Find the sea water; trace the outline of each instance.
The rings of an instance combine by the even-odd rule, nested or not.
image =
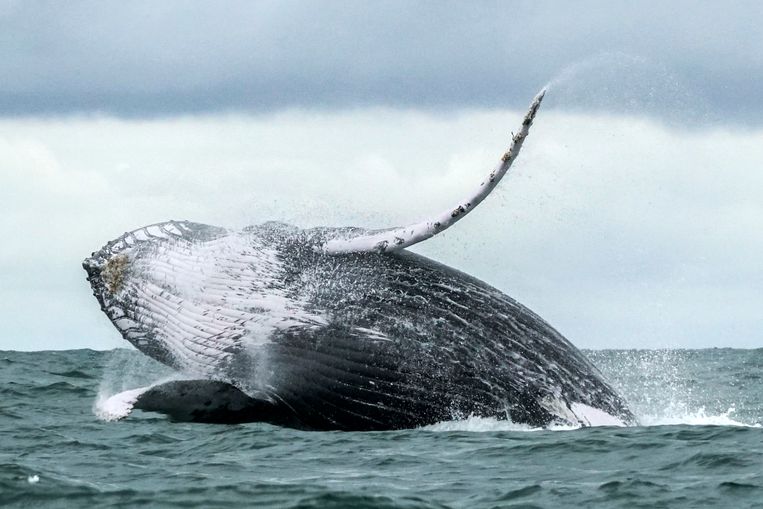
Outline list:
[[[136,412],[124,420],[111,422],[98,418],[98,402],[114,393],[157,380],[170,373],[136,351],[0,352],[0,506],[39,507],[313,507],[318,508],[411,507],[452,508],[512,507],[763,507],[763,350],[710,349],[669,351],[590,351],[586,353],[625,398],[640,420],[640,426],[537,429],[502,421],[474,417],[413,430],[365,433],[296,431],[262,424],[216,425],[171,422],[157,414]]]

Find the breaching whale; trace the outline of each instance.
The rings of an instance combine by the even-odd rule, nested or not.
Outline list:
[[[132,408],[165,413],[175,420],[228,423],[256,421],[311,430],[381,430],[411,428],[471,416],[492,417],[537,426],[556,424],[587,425],[596,422],[623,425],[635,422],[631,411],[585,356],[540,317],[500,291],[470,276],[404,249],[450,227],[476,207],[502,179],[517,156],[544,97],[545,89],[535,99],[498,165],[467,198],[439,215],[406,227],[372,231],[359,228],[300,228],[280,223],[265,223],[238,231],[185,221],[170,221],[140,228],[111,241],[83,262],[95,297],[120,334],[141,352],[177,370],[179,379],[118,394],[108,401],[116,417],[126,416]]]

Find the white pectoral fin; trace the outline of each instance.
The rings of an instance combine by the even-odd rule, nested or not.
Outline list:
[[[507,172],[518,155],[546,92],[545,87],[533,100],[518,132],[512,136],[512,141],[497,167],[482,181],[477,189],[456,205],[424,221],[407,226],[383,230],[349,238],[336,238],[323,243],[322,250],[329,254],[337,254],[374,251],[381,252],[400,250],[425,240],[443,231],[464,217],[489,195]]]
[[[571,404],[571,410],[582,425],[587,426],[614,426],[623,427],[627,425],[623,420],[604,411],[585,404],[575,402]]]
[[[99,419],[106,421],[114,421],[122,419],[128,416],[132,411],[139,397],[153,387],[153,385],[124,391],[108,397],[103,396],[98,398],[95,403],[93,408],[94,412]]]

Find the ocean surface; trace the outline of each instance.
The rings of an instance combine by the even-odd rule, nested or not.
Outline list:
[[[136,351],[0,352],[0,507],[299,507],[306,508],[427,507],[432,508],[553,507],[763,507],[763,350],[714,349],[671,351],[600,351],[586,352],[614,386],[624,395],[641,421],[641,426],[538,430],[490,419],[475,418],[406,431],[362,433],[297,431],[259,424],[211,425],[168,422],[163,416],[135,411],[127,420],[110,422],[99,419],[99,403],[111,394],[159,380],[167,371]]]

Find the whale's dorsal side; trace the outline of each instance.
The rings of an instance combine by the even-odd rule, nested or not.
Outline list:
[[[508,171],[519,153],[546,92],[545,87],[534,98],[518,132],[512,135],[512,140],[508,149],[503,155],[499,164],[480,184],[478,188],[455,206],[423,221],[406,226],[369,232],[347,238],[334,238],[327,241],[322,245],[322,250],[329,254],[337,254],[367,252],[387,252],[401,250],[428,239],[450,227],[471,211],[488,196]]]

